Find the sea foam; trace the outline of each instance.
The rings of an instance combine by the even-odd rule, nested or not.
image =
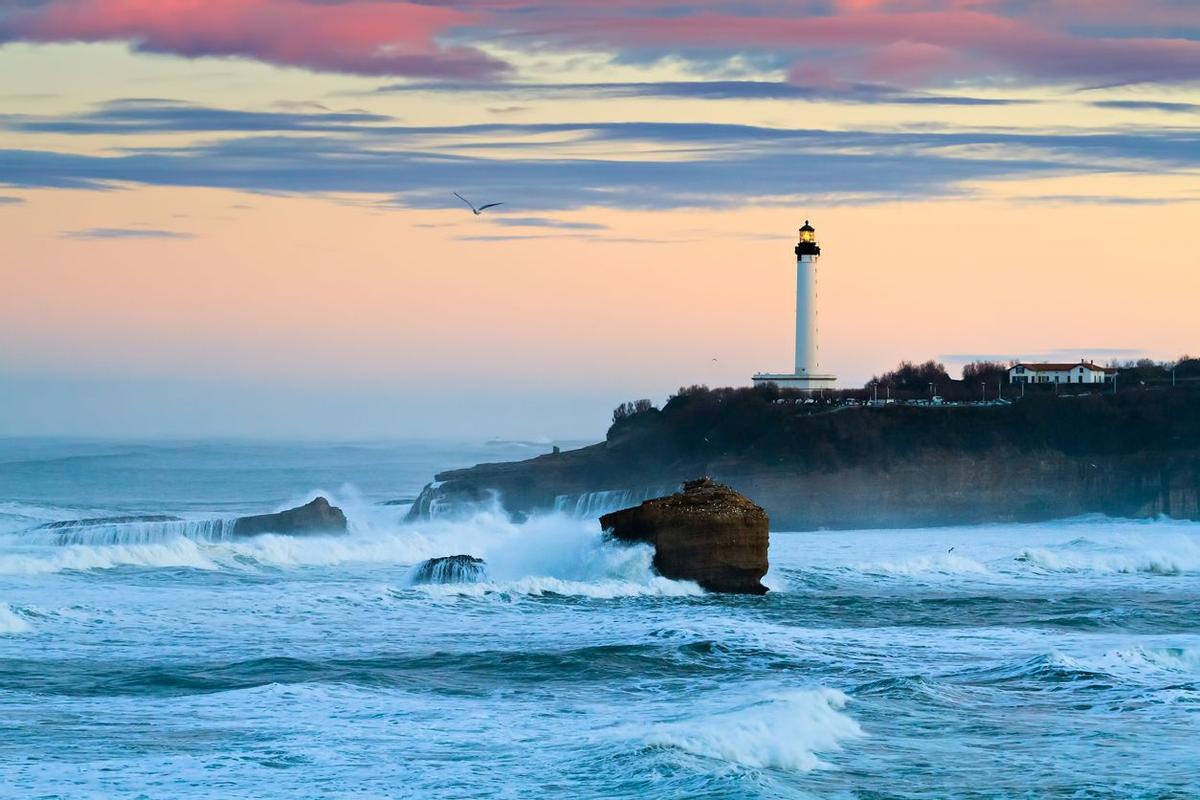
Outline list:
[[[28,622],[21,617],[14,613],[10,606],[5,603],[0,603],[0,635],[17,634],[29,631],[31,627]]]
[[[1194,537],[1183,534],[1172,535],[1166,532],[1152,537],[1127,536],[1118,540],[1098,541],[1087,539],[1076,539],[1060,546],[1032,547],[1022,550],[1016,560],[1042,570],[1053,572],[1091,572],[1111,574],[1143,573],[1157,575],[1177,575],[1200,570],[1200,545]]]
[[[840,751],[843,741],[864,736],[863,730],[855,720],[843,711],[848,699],[844,693],[835,689],[822,688],[784,693],[735,711],[661,727],[648,737],[649,744],[676,748],[695,755],[754,768],[773,768],[796,771],[807,771],[828,766],[817,754]]]
[[[334,501],[348,513],[348,533],[341,535],[264,535],[232,539],[226,523],[176,522],[105,525],[74,531],[35,531],[7,537],[13,547],[0,552],[0,574],[41,574],[127,567],[241,571],[261,568],[284,569],[330,567],[348,564],[412,566],[432,558],[463,554],[486,560],[486,578],[483,583],[422,587],[431,594],[472,595],[495,593],[529,595],[559,594],[603,598],[643,595],[676,596],[703,594],[695,584],[660,578],[652,568],[653,550],[647,545],[621,545],[606,540],[597,522],[561,513],[539,514],[518,525],[495,502],[484,503],[455,518],[426,520],[412,525],[402,523],[395,508],[370,505],[345,492]]]

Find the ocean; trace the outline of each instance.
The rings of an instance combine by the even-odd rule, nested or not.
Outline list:
[[[604,542],[590,502],[514,525],[488,503],[459,518],[404,524],[406,505],[439,469],[544,453],[541,444],[156,442],[0,440],[0,796],[19,798],[1200,798],[1200,524],[1170,520],[1134,521],[1090,517],[1046,523],[907,530],[772,532],[766,597],[717,596],[652,574],[650,549]],[[211,521],[298,505],[322,493],[347,512],[351,532],[341,537],[222,539]],[[413,568],[426,558],[461,554],[483,557],[487,571],[474,583],[413,585]],[[72,528],[39,527],[58,520],[147,515],[181,518]]]

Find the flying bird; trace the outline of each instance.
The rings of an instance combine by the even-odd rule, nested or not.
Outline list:
[[[474,214],[474,215],[479,216],[484,211],[491,208],[505,204],[503,202],[491,203],[483,205],[477,208],[469,201],[456,192],[452,193],[469,206]]]

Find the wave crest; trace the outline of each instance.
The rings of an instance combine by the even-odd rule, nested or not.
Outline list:
[[[1164,536],[1150,541],[1137,537],[1115,544],[1102,544],[1086,539],[1076,539],[1057,547],[1035,547],[1022,549],[1016,560],[1042,570],[1052,572],[1090,572],[1110,574],[1126,574],[1139,573],[1168,576],[1200,571],[1200,545],[1194,539],[1184,536]]]
[[[835,689],[822,688],[785,693],[736,711],[698,720],[661,727],[647,739],[650,745],[675,748],[699,756],[733,763],[748,767],[806,771],[828,766],[817,754],[840,751],[843,741],[865,735],[858,723],[843,711],[848,699],[844,693]]]
[[[29,623],[24,619],[16,614],[8,604],[4,603],[0,603],[0,635],[15,634],[23,633],[29,631],[31,627]]]

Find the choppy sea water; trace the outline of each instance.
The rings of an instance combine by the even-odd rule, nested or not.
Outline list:
[[[766,598],[720,597],[651,574],[649,550],[605,544],[594,520],[560,513],[513,525],[486,506],[468,518],[404,525],[404,507],[379,502],[413,495],[435,470],[490,458],[520,458],[523,449],[400,443],[370,445],[130,444],[14,441],[0,443],[0,797],[324,797],[1167,798],[1200,796],[1200,525],[1166,520],[1137,522],[1090,518],[1051,523],[892,531],[773,533]],[[32,528],[58,520],[137,514],[170,515],[196,522],[295,505],[319,490],[347,509],[352,531],[344,537],[221,540],[188,523],[132,523],[61,533]],[[413,586],[411,568],[425,558],[461,553],[488,560],[480,583]]]

